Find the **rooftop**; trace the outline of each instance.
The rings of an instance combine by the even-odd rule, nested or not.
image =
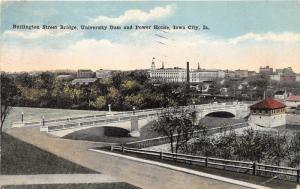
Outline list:
[[[285,93],[285,91],[279,91],[275,92],[275,95],[284,95]]]
[[[287,99],[287,101],[295,101],[300,102],[300,96],[299,95],[297,96],[289,96]]]
[[[268,109],[266,110],[274,109],[285,108],[286,106],[282,103],[274,99],[269,97],[270,98],[267,98],[249,107],[252,109]]]

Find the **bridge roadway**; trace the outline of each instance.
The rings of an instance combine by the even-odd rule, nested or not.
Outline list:
[[[62,118],[50,120],[45,120],[41,122],[28,122],[23,124],[23,126],[39,126],[41,131],[45,131],[57,136],[61,137],[76,131],[93,127],[106,126],[118,127],[133,131],[131,121],[133,116],[137,117],[138,121],[139,129],[159,115],[162,109],[161,107],[157,109],[150,109],[125,112],[110,113],[77,117],[66,118]],[[194,108],[197,113],[197,120],[199,120],[208,114],[214,112],[227,112],[239,118],[245,117],[248,113],[248,106],[251,104],[239,103],[233,103],[229,104],[221,103],[216,103],[212,104],[207,104],[182,107],[184,108]]]

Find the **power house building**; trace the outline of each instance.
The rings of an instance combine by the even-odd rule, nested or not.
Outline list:
[[[249,121],[259,126],[266,127],[276,127],[286,125],[286,105],[281,102],[276,100],[272,98],[267,98],[251,106],[250,107],[250,116]]]
[[[206,81],[213,81],[217,79],[220,79],[225,78],[225,72],[222,70],[211,70],[201,69],[198,65],[198,69],[193,69],[189,70],[189,74],[187,74],[188,69],[180,68],[177,67],[173,68],[164,68],[164,66],[161,68],[156,69],[155,64],[153,61],[151,66],[150,73],[150,77],[153,82],[165,82],[169,83],[173,82],[177,83],[186,82],[187,80],[187,75],[189,75],[189,82],[192,83],[200,83]]]

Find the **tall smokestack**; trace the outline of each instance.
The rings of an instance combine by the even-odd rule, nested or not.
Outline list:
[[[186,67],[187,71],[187,83],[189,87],[190,79],[190,73],[189,66],[189,62],[187,62],[187,69]]]

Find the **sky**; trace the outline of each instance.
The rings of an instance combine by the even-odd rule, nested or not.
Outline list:
[[[291,67],[300,74],[300,1],[191,1],[187,2],[169,1],[131,1],[127,2],[111,1],[92,1],[88,2],[74,1],[54,1],[42,2],[34,1],[2,2],[1,20],[0,59],[1,70],[10,72],[44,70],[71,69],[75,70],[80,69],[115,69],[119,70],[142,69],[150,68],[152,59],[154,56],[157,68],[164,62],[165,67],[184,67],[188,60],[192,68],[196,68],[199,63],[202,68],[211,69],[245,69],[258,71],[260,66],[271,66],[275,68]],[[14,25],[66,25],[77,26],[77,30],[12,29]],[[93,26],[121,26],[122,30],[81,30],[80,25]],[[151,26],[150,30],[125,30],[123,26]],[[169,30],[154,30],[152,25],[169,26]],[[187,27],[183,30],[174,30],[173,25]],[[189,26],[199,26],[199,30],[188,29]],[[203,30],[203,25],[207,26],[209,30]]]

